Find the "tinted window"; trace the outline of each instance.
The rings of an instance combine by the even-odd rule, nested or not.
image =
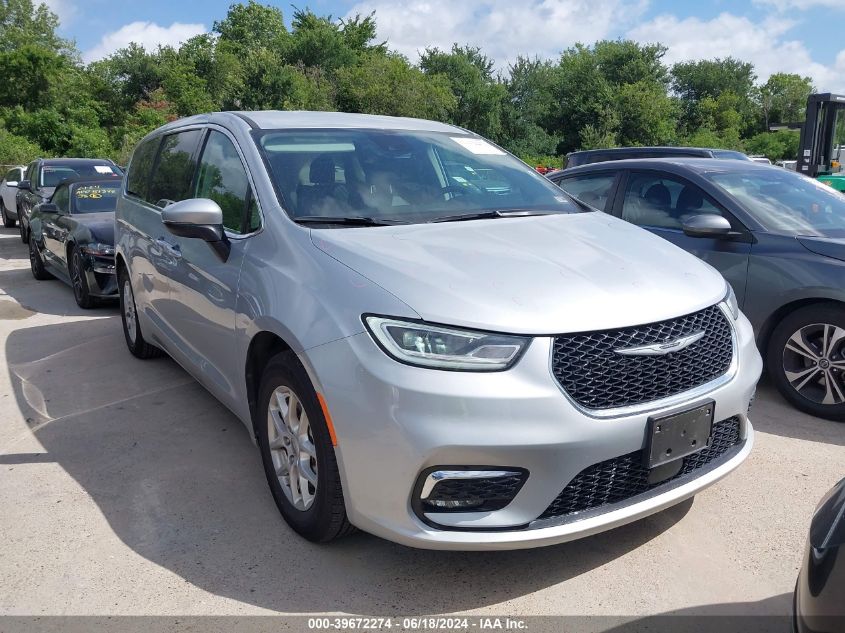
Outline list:
[[[126,187],[127,192],[143,199],[147,199],[149,179],[159,144],[161,139],[158,137],[143,142],[137,146],[131,159],[127,178]]]
[[[30,181],[33,187],[37,187],[36,172],[37,163],[34,162],[30,164],[27,170],[26,179]]]
[[[603,173],[572,177],[561,180],[559,184],[566,192],[593,207],[601,210],[605,210],[616,176],[612,173]]]
[[[634,172],[629,177],[625,192],[622,213],[623,219],[638,225],[645,226],[680,229],[684,221],[694,215],[711,213],[721,215],[721,210],[711,202],[701,188],[680,178],[658,173],[638,173]]]
[[[258,228],[258,208],[254,201],[245,169],[236,148],[225,134],[212,130],[204,148],[200,164],[195,197],[212,199],[220,206],[223,213],[223,222],[226,229],[236,233],[248,232]]]
[[[192,130],[165,136],[163,140],[158,160],[151,180],[149,192],[146,197],[149,202],[163,207],[170,203],[184,200],[190,197],[190,188],[196,165],[196,152],[203,130]]]
[[[63,186],[58,188],[57,188],[51,200],[58,208],[63,213],[69,213],[69,201],[68,186]]]
[[[115,210],[117,197],[119,189],[119,183],[107,183],[86,183],[77,185],[73,190],[73,213],[77,214],[84,213],[107,212]]]
[[[17,168],[11,170],[6,174],[5,178],[6,182],[15,182],[19,180],[19,176],[21,170]]]
[[[63,180],[74,177],[78,175],[74,169],[69,167],[44,165],[41,170],[40,185],[42,187],[55,187]]]
[[[522,162],[481,138],[457,132],[386,130],[323,129],[319,130],[271,131],[263,133],[258,139],[286,211],[295,218],[305,216],[338,217],[362,216],[399,222],[424,222],[444,217],[471,215],[483,212],[517,209],[547,213],[571,213],[580,211],[555,185]]]

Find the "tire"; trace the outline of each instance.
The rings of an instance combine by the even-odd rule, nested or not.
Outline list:
[[[286,352],[272,359],[263,372],[254,422],[264,469],[275,503],[289,526],[301,536],[312,542],[324,543],[356,531],[347,518],[338,467],[329,431],[315,392],[303,367],[292,353]],[[310,473],[316,482],[316,487],[311,484],[290,486],[291,465],[296,465],[296,473]],[[295,425],[290,425],[279,404],[280,400],[291,410],[299,411]],[[289,433],[291,428],[301,432],[305,423],[308,429],[301,437],[297,432]],[[286,468],[287,473],[280,476],[276,470]],[[287,435],[277,432],[279,428],[288,430]],[[294,481],[302,482],[302,477],[295,477]]]
[[[20,238],[21,236],[21,241],[26,245],[29,241],[29,232],[27,228],[24,223],[23,218],[19,211],[18,219]]]
[[[14,228],[16,224],[16,220],[8,217],[4,202],[0,199],[0,219],[2,219],[2,223],[5,228]]]
[[[96,299],[91,294],[79,249],[72,247],[69,255],[68,270],[73,290],[75,300],[78,306],[83,309],[91,309],[97,304]]]
[[[35,279],[40,281],[52,279],[53,275],[47,271],[42,258],[35,242],[35,238],[30,238],[29,243],[29,255],[32,275]]]
[[[845,422],[845,306],[827,303],[801,308],[787,315],[774,329],[768,344],[766,357],[767,371],[780,393],[798,409],[812,415],[840,422]]]
[[[123,329],[126,343],[129,350],[134,356],[140,359],[148,359],[158,357],[163,354],[161,349],[145,341],[139,324],[133,293],[126,268],[120,268],[118,275],[119,300]]]

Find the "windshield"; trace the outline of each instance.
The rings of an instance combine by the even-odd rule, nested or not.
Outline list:
[[[75,188],[73,195],[73,213],[78,214],[115,211],[117,197],[119,189],[118,184],[104,183],[106,184],[90,184],[80,185]]]
[[[112,165],[100,164],[86,164],[82,163],[71,166],[63,165],[44,165],[41,170],[41,181],[40,186],[45,187],[56,187],[60,182],[69,178],[84,177],[93,177],[97,178],[105,176],[120,176],[122,173],[118,167]]]
[[[364,217],[396,222],[427,222],[438,218],[468,215],[488,211],[511,211],[569,213],[582,211],[560,189],[526,165],[497,147],[476,136],[416,131],[324,129],[263,132],[256,139],[270,167],[272,177],[286,210],[294,219],[304,217]]]
[[[832,237],[845,237],[845,196],[817,181],[796,173],[773,167],[753,171],[718,173],[707,173],[706,177],[742,203],[756,220],[769,231],[798,235]]]

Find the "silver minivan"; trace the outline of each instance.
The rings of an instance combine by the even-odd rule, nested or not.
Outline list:
[[[724,279],[708,265],[648,232],[584,206],[501,148],[463,129],[430,121],[354,114],[299,112],[230,112],[191,117],[168,124],[145,137],[134,151],[116,211],[116,259],[126,344],[140,359],[167,352],[239,418],[257,441],[272,496],[290,527],[309,540],[325,542],[357,528],[410,546],[446,549],[503,549],[555,544],[622,525],[687,499],[735,469],[749,455],[754,437],[747,411],[762,367],[751,328]]]

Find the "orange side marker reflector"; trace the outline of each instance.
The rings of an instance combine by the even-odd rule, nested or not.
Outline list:
[[[333,446],[337,447],[337,440],[332,419],[325,400],[321,393],[317,393],[317,398],[322,410],[327,425],[331,440]]]

